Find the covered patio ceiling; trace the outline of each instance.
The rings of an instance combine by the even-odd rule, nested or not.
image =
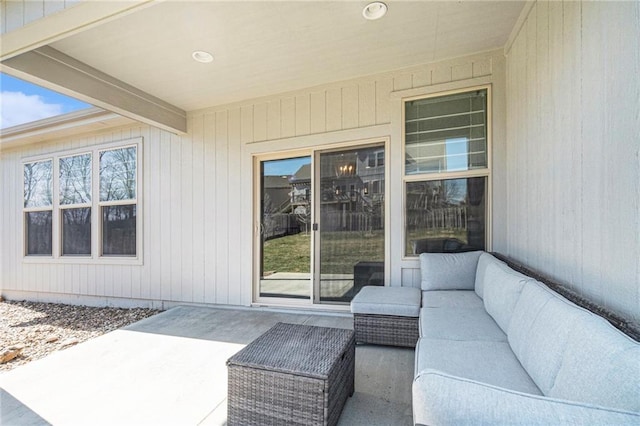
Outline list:
[[[368,2],[354,1],[320,2],[275,2],[161,1],[123,13],[119,17],[83,27],[80,23],[69,34],[55,37],[43,51],[46,57],[65,68],[28,65],[43,56],[28,52],[3,61],[3,71],[45,85],[107,109],[179,132],[186,128],[176,124],[189,111],[407,67],[488,50],[504,46],[525,2],[515,1],[388,1],[388,15],[376,21],[365,21],[361,11]],[[77,70],[92,76],[97,86],[107,81],[111,84],[95,92],[76,81]],[[100,97],[100,93],[117,87],[134,96],[122,100]],[[197,50],[209,51],[215,59],[207,64],[195,62],[190,55]],[[145,118],[145,109],[159,109]],[[144,102],[141,108],[136,101]]]

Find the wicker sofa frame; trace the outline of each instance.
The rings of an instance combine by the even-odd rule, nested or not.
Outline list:
[[[362,343],[406,347],[415,347],[419,337],[418,322],[418,317],[410,317],[372,314],[362,314],[354,313],[354,326],[356,343]]]

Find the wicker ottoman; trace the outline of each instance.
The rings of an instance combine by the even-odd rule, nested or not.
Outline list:
[[[228,425],[333,425],[337,423],[347,398],[354,393],[355,351],[354,331],[350,330],[282,323],[278,323],[228,360]]]
[[[418,325],[418,320],[421,303],[421,293],[419,289],[407,287],[392,287],[364,286],[351,302],[351,311],[354,317],[355,338],[357,343],[365,343],[406,347],[415,347],[419,336]]]

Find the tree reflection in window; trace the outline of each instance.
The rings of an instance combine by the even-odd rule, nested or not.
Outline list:
[[[136,194],[137,188],[137,147],[126,147],[100,152],[100,194],[102,230],[102,256],[135,256],[137,252],[136,238],[137,228],[136,224],[137,216]]]
[[[70,208],[61,210],[62,218],[62,255],[91,255],[91,208],[86,208]]]
[[[100,201],[132,200],[136,198],[137,155],[135,146],[105,151],[100,151]]]
[[[124,205],[122,206],[106,206],[102,208],[102,216],[103,224],[102,228],[103,234],[102,243],[102,255],[123,256],[136,256],[136,205]]]
[[[25,255],[52,255],[52,227],[53,199],[52,195],[53,163],[52,159],[24,164],[23,173],[25,236]]]
[[[469,178],[406,182],[406,193],[405,230],[406,241],[405,255],[415,255],[425,252],[454,252],[476,250],[483,250],[485,246],[485,223],[486,209],[485,205],[486,177]]]
[[[91,203],[91,154],[81,154],[76,156],[61,158],[59,161],[59,177],[60,199],[60,204],[64,205],[75,204]]]
[[[32,208],[52,206],[52,160],[42,161],[24,164],[24,208]]]
[[[46,255],[50,256],[52,253],[52,210],[47,211],[25,212],[25,219],[26,245],[25,252],[26,255]]]

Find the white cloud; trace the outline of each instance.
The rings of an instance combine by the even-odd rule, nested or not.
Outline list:
[[[47,104],[42,97],[37,95],[27,95],[21,92],[16,92],[4,91],[0,93],[0,128],[6,128],[25,123],[62,114],[63,106],[59,104]]]

